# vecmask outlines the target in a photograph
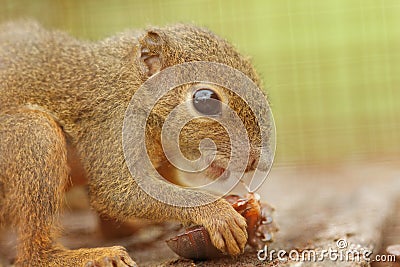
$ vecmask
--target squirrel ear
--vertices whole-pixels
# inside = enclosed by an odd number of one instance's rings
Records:
[[[162,59],[163,41],[159,34],[154,31],[147,31],[145,35],[141,38],[139,42],[140,46],[140,61],[142,64],[148,77],[149,77],[158,72],[162,69]]]

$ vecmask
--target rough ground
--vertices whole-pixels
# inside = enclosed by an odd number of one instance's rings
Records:
[[[384,253],[386,246],[400,242],[400,162],[382,160],[378,162],[357,163],[326,167],[275,167],[266,182],[259,191],[262,199],[276,206],[276,220],[279,224],[280,230],[274,243],[268,246],[268,250],[295,250],[300,253],[305,250],[337,249],[337,240],[346,240],[348,248],[367,249],[374,252],[370,259],[375,259],[375,255]],[[62,220],[66,228],[62,242],[69,247],[123,245],[128,249],[131,255],[140,266],[369,266],[367,261],[333,261],[326,259],[322,262],[279,261],[276,257],[271,261],[260,261],[257,257],[257,252],[250,249],[243,255],[235,259],[228,258],[211,261],[197,262],[181,259],[166,246],[164,240],[176,234],[178,227],[172,224],[146,225],[133,237],[110,241],[104,241],[97,232],[97,217],[92,213],[84,210],[78,211],[66,211]],[[12,233],[6,231],[6,236],[0,244],[0,258],[3,258],[3,267],[13,256],[13,246],[15,242]],[[399,263],[379,263],[371,261],[372,265],[377,267],[386,266],[400,267]],[[80,199],[77,205],[70,201],[70,206],[78,206],[85,202]]]

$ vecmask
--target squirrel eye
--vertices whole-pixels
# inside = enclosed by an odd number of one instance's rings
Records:
[[[193,98],[193,104],[196,110],[202,114],[211,116],[213,115],[217,115],[221,114],[222,107],[220,97],[213,91],[214,90],[202,88],[204,89],[199,89],[194,93]]]

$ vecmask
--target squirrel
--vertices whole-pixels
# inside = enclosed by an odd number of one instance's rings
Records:
[[[166,68],[186,62],[197,61],[207,61],[225,64],[246,74],[255,84],[260,85],[260,79],[249,59],[238,52],[229,42],[206,29],[192,25],[179,24],[162,27],[151,27],[143,31],[129,30],[103,40],[94,42],[79,40],[61,31],[44,29],[37,23],[32,21],[8,22],[0,27],[0,224],[10,224],[16,229],[18,240],[15,266],[136,266],[124,248],[119,246],[70,250],[55,241],[61,231],[58,219],[61,212],[65,190],[70,183],[71,161],[79,160],[88,179],[88,193],[91,205],[98,213],[123,221],[136,217],[159,221],[173,220],[186,224],[197,224],[206,227],[215,248],[234,256],[242,253],[247,242],[246,221],[225,199],[219,199],[209,204],[195,207],[179,207],[166,204],[151,197],[138,186],[125,164],[121,136],[125,111],[136,90],[150,77]],[[209,136],[216,142],[221,160],[209,167],[208,175],[213,176],[225,168],[229,157],[229,138],[222,127],[218,128],[213,120],[192,120],[180,132],[182,154],[189,158],[198,158],[200,140]],[[172,180],[174,175],[163,153],[160,140],[162,123],[169,111],[186,99],[189,85],[168,92],[155,106],[149,118],[146,130],[146,143],[152,164]],[[237,112],[244,123],[253,147],[246,171],[254,170],[257,160],[260,130],[250,109],[243,100],[224,89],[209,83],[201,87],[227,97],[226,103]],[[187,189],[185,199],[210,199],[209,193]],[[179,191],[179,187],[175,187],[168,192],[171,198]]]

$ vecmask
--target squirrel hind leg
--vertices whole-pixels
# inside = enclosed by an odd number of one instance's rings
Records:
[[[65,139],[61,129],[50,117],[43,113],[29,110],[20,110],[0,116],[0,154],[6,156],[0,158],[0,171],[3,177],[4,191],[4,200],[1,207],[5,215],[17,229],[18,241],[17,263],[29,262],[29,264],[43,262],[43,252],[51,249],[58,228],[57,221],[62,203],[64,186],[68,178],[68,167],[66,157],[66,150]]]
[[[59,226],[57,222],[62,205],[63,194],[68,178],[67,152],[65,138],[61,129],[52,118],[40,112],[22,110],[11,114],[0,115],[0,171],[5,188],[5,195],[0,207],[5,215],[10,218],[11,223],[16,227],[18,236],[17,257],[15,266],[110,266],[136,266],[124,248],[119,247],[100,248],[69,250],[55,243]]]

